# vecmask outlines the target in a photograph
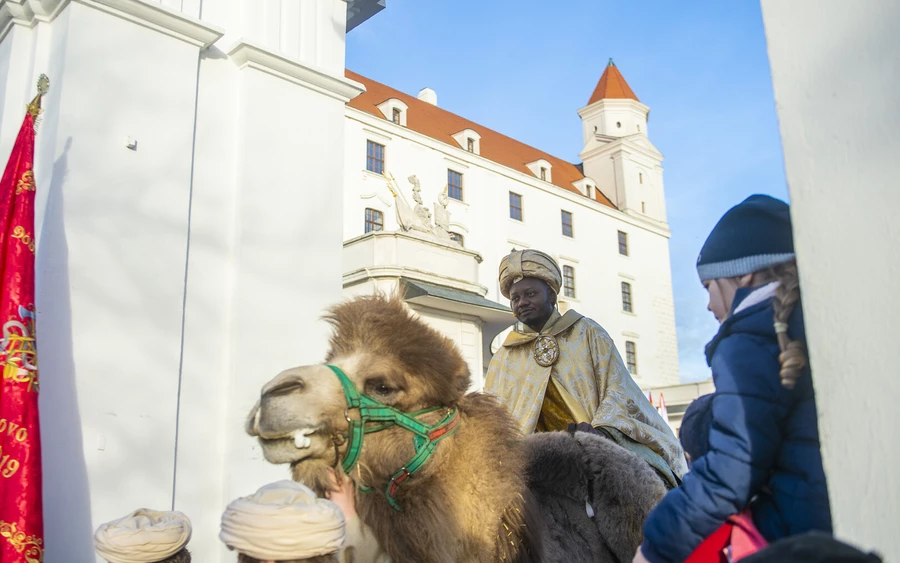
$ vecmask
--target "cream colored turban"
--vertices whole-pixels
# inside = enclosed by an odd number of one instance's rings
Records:
[[[527,249],[513,252],[501,260],[499,272],[500,291],[504,297],[509,298],[510,287],[515,283],[526,277],[531,277],[540,279],[547,283],[554,292],[558,294],[562,283],[562,276],[559,266],[548,254],[535,250]]]
[[[96,552],[109,563],[154,563],[162,561],[176,554],[184,548],[190,540],[192,529],[190,521],[185,515],[179,512],[163,512],[146,509],[140,509],[124,517],[102,525],[98,528],[94,536]]]
[[[345,538],[344,517],[339,507],[331,501],[317,497],[313,491],[298,482],[284,480],[264,486],[253,495],[235,500],[226,509],[222,517],[220,538],[228,547],[246,555],[263,560],[280,560],[301,559],[334,553],[343,546]]]

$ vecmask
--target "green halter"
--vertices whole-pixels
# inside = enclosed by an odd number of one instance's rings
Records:
[[[399,470],[389,480],[385,493],[388,502],[396,511],[402,511],[395,498],[400,486],[417,472],[431,458],[439,441],[453,434],[457,430],[460,419],[458,408],[453,408],[436,424],[428,425],[418,421],[415,417],[439,410],[444,407],[434,407],[410,413],[406,413],[377,401],[373,398],[358,391],[353,383],[341,369],[333,365],[326,365],[340,380],[349,410],[359,409],[359,421],[346,417],[349,424],[347,448],[342,463],[343,470],[347,474],[356,465],[362,450],[364,435],[380,431],[395,425],[412,432],[415,455]],[[383,422],[376,426],[365,427],[370,422]]]

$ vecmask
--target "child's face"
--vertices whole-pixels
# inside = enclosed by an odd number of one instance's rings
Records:
[[[737,289],[744,287],[751,287],[758,284],[757,274],[748,274],[742,277],[726,278],[721,278],[702,282],[709,295],[708,310],[712,312],[720,323],[724,322],[729,316]]]
[[[720,324],[726,320],[729,315],[736,291],[739,286],[737,282],[734,278],[723,278],[705,281],[702,283],[707,290],[709,295],[708,310],[712,312]]]

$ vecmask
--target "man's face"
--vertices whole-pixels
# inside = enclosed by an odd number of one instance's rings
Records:
[[[518,320],[534,330],[540,330],[552,314],[554,309],[555,300],[549,286],[544,282],[536,278],[524,278],[510,287],[510,306]]]

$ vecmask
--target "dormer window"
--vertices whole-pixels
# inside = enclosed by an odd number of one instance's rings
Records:
[[[385,118],[400,126],[406,127],[407,121],[408,106],[401,100],[395,98],[391,98],[376,106]]]
[[[548,182],[552,182],[552,166],[550,162],[542,158],[530,163],[526,163],[526,167],[530,170],[533,175],[541,180]]]
[[[587,197],[587,198],[594,199],[594,190],[595,186],[593,181],[594,180],[588,177],[584,177],[575,181],[572,183],[573,187],[577,189],[579,193],[580,193]]]
[[[480,143],[481,135],[471,129],[465,129],[452,135],[454,139],[459,145],[463,149],[470,153],[476,154],[480,154]]]

